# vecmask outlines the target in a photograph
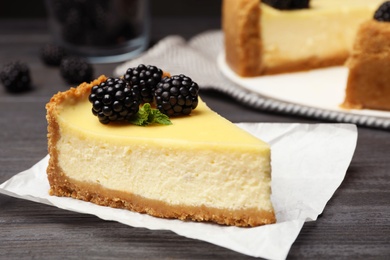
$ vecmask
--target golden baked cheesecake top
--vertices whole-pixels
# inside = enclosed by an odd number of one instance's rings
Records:
[[[84,84],[67,92],[61,92],[52,98],[52,102],[48,104],[49,110],[53,107],[59,123],[74,131],[83,132],[90,137],[99,139],[105,136],[109,136],[111,141],[120,144],[130,143],[152,138],[162,141],[174,142],[174,140],[184,143],[188,141],[202,143],[217,143],[223,146],[227,146],[231,143],[245,145],[258,145],[267,146],[264,142],[241,130],[237,127],[221,128],[221,122],[228,122],[222,117],[210,112],[210,109],[200,100],[196,110],[195,108],[189,116],[170,117],[171,125],[165,127],[157,124],[144,127],[138,127],[132,124],[120,123],[101,124],[91,111],[92,106],[88,99],[92,86],[105,81],[108,77],[102,76],[92,84]],[[130,141],[125,138],[130,136]]]

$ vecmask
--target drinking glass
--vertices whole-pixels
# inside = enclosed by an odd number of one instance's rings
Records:
[[[149,40],[150,13],[148,0],[46,0],[46,4],[48,15],[49,26],[54,42],[61,46],[69,53],[85,57],[92,63],[101,63],[118,62],[130,59],[138,55],[147,48]]]

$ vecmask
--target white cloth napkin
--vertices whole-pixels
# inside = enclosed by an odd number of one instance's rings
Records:
[[[159,42],[149,50],[139,57],[133,60],[124,63],[117,67],[113,73],[117,76],[122,76],[125,72],[127,68],[136,66],[141,63],[146,64],[153,64],[173,74],[185,74],[195,78],[202,90],[213,89],[225,93],[240,102],[253,108],[265,111],[271,111],[285,114],[309,117],[330,122],[339,122],[350,123],[370,127],[390,130],[390,119],[380,117],[354,114],[323,109],[280,101],[262,96],[260,94],[248,91],[229,80],[222,74],[217,64],[218,55],[223,51],[223,32],[219,31],[208,31],[200,34],[187,41],[183,38],[179,36],[168,36]]]
[[[272,172],[272,200],[276,213],[277,223],[253,228],[244,228],[224,226],[214,224],[155,218],[151,216],[120,209],[109,208],[70,198],[49,196],[49,185],[46,174],[46,169],[48,162],[48,155],[30,169],[20,173],[0,185],[0,193],[19,198],[55,206],[66,210],[95,215],[105,220],[113,220],[134,227],[142,227],[155,230],[170,230],[180,235],[209,242],[251,256],[272,259],[282,259],[286,258],[291,247],[299,233],[305,221],[315,221],[343,180],[355,150],[357,138],[357,130],[355,125],[347,124],[288,124],[256,123],[240,123],[240,127],[267,142],[271,145]]]

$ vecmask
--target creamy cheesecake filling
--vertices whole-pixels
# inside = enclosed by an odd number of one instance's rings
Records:
[[[130,125],[103,125],[91,114],[89,101],[84,100],[62,106],[58,122],[61,136],[57,142],[58,162],[61,169],[71,179],[88,183],[98,184],[107,189],[128,192],[153,200],[160,200],[175,205],[202,205],[215,208],[238,209],[256,208],[272,212],[272,207],[269,196],[271,179],[270,172],[270,150],[267,144],[233,125],[226,126],[227,120],[210,111],[202,101],[190,117],[173,118],[170,126],[155,126],[141,127]]]
[[[258,153],[227,153],[223,151],[213,151],[206,148],[195,153],[189,148],[174,144],[170,147],[165,148],[161,147],[157,148],[147,144],[137,144],[133,146],[121,146],[111,145],[107,150],[107,142],[80,138],[73,133],[62,134],[57,144],[59,165],[69,178],[83,182],[99,184],[108,189],[129,192],[149,199],[165,201],[169,204],[178,205],[204,205],[208,207],[234,209],[259,208],[271,211],[272,207],[269,200],[270,186],[270,174],[269,157],[262,156]]]
[[[342,63],[347,57],[352,48],[353,42],[359,25],[373,16],[374,12],[383,0],[312,0],[309,9],[304,9],[287,11],[278,10],[261,3],[261,10],[262,8],[260,23],[263,52],[261,55],[262,62],[265,67],[265,71],[281,65],[285,68],[296,66],[300,62],[319,64],[323,63],[338,64]]]

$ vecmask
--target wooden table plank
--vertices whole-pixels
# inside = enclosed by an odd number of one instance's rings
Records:
[[[169,231],[154,231],[141,228],[133,228],[114,222],[104,221],[94,216],[79,214],[40,204],[0,195],[0,259],[57,259],[61,258],[128,259],[224,259],[228,258],[241,259],[251,258],[205,242],[181,237]],[[356,152],[344,181],[328,204],[322,216],[315,222],[306,224],[290,250],[289,258],[351,258],[386,259],[390,254],[390,159],[390,132],[359,127],[359,137]],[[47,154],[45,109],[44,105],[54,93],[67,89],[68,85],[61,80],[57,69],[44,66],[38,56],[40,46],[50,39],[44,21],[0,21],[0,64],[17,58],[30,64],[35,90],[21,95],[10,95],[0,88],[0,184],[15,174],[30,167]],[[228,97],[210,91],[202,92],[202,96],[212,109],[234,122],[246,121],[251,122],[284,122],[319,123],[316,120],[257,111],[237,103]],[[207,28],[218,28],[219,24],[218,18],[205,20],[192,18],[185,21],[177,28],[177,32],[187,38]],[[165,18],[160,21],[154,21],[153,43],[173,32],[172,24],[177,24],[175,20]],[[96,75],[111,73],[117,64],[95,65]]]

